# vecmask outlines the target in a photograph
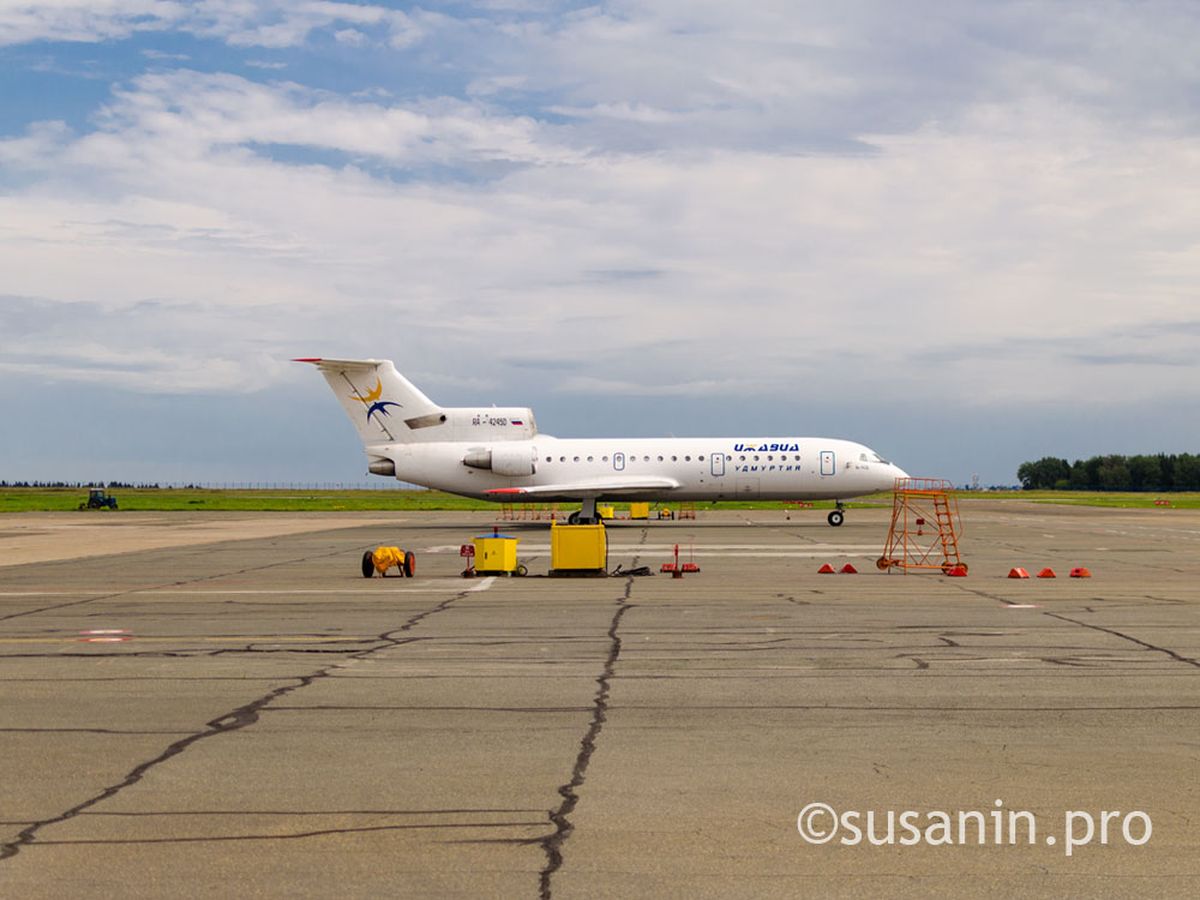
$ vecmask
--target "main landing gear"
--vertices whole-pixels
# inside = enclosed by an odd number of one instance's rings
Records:
[[[833,527],[837,527],[842,525],[844,521],[844,507],[841,501],[836,501],[836,508],[829,513],[827,517],[828,524]]]
[[[581,509],[569,514],[567,521],[569,525],[584,524],[602,524],[602,523],[596,512],[596,498],[581,499]]]

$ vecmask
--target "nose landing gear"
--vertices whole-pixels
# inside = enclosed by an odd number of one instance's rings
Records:
[[[833,527],[837,527],[842,525],[844,521],[844,507],[841,501],[836,501],[836,508],[829,513],[827,517],[828,524]]]

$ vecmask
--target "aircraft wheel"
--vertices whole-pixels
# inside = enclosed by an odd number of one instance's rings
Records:
[[[410,578],[414,577],[415,571],[415,557],[414,553],[410,551],[406,551],[403,563],[402,569],[404,576]]]
[[[835,527],[842,526],[844,519],[844,513],[839,509],[835,509],[828,514],[827,519],[829,525]]]
[[[363,555],[361,565],[361,569],[363,577],[367,578],[371,578],[375,570],[373,555],[372,551],[366,551]]]

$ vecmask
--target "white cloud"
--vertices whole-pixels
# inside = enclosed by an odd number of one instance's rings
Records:
[[[363,32],[350,28],[334,31],[334,37],[337,42],[350,46],[363,46],[367,41],[367,37]]]
[[[187,16],[186,4],[167,0],[40,0],[36,2],[13,2],[0,3],[0,46],[41,40],[91,42],[127,37],[136,31],[161,30],[181,21]]]
[[[345,25],[379,29],[385,41],[395,47],[408,46],[421,38],[422,28],[402,11],[376,5],[308,0],[205,0],[184,3],[173,0],[40,0],[36,2],[8,0],[0,5],[0,46],[40,41],[93,42],[125,38],[137,32],[174,29],[204,37],[217,38],[235,46],[279,48],[299,46],[315,31]]]
[[[546,129],[529,117],[491,114],[483,107],[451,99],[390,106],[313,91],[293,83],[266,85],[230,75],[208,75],[184,70],[139,76],[129,88],[117,89],[114,101],[96,114],[102,129],[81,139],[68,161],[85,167],[111,154],[126,158],[128,167],[141,168],[147,156],[170,149],[178,154],[194,156],[214,147],[281,145],[331,151],[405,165],[434,163],[460,165],[487,161],[549,163],[577,156],[576,152],[554,144]]]
[[[1085,397],[1106,403],[1185,389],[1197,365],[1158,366],[1154,357],[1196,359],[1197,333],[1166,328],[1131,336],[1134,326],[1194,319],[1190,287],[1200,276],[1200,150],[1196,141],[1157,135],[1114,135],[1084,113],[1047,102],[978,107],[954,129],[928,127],[904,136],[864,136],[877,150],[870,156],[801,156],[734,150],[640,154],[562,150],[558,130],[451,100],[408,107],[334,97],[301,88],[184,72],[143,76],[118,93],[91,134],[48,122],[0,146],[0,159],[33,181],[0,201],[0,245],[0,259],[13,294],[92,303],[123,323],[103,346],[152,366],[165,346],[184,372],[176,388],[223,390],[289,376],[258,361],[303,352],[408,356],[417,367],[451,376],[469,359],[559,345],[579,354],[586,367],[557,382],[564,392],[676,396],[747,392],[790,398],[799,384],[831,384],[946,402],[1014,402]],[[9,363],[138,389],[138,374],[53,358],[66,333],[50,332],[37,359]],[[280,144],[382,161],[384,170],[271,159],[259,148]],[[480,182],[407,177],[432,162],[458,171],[489,162],[510,167]],[[150,316],[134,302],[150,298],[165,305]],[[206,358],[227,360],[205,381]]]
[[[797,400],[797,389],[865,391],[917,403],[1128,402],[1185,391],[1199,375],[1193,285],[1200,276],[1200,149],[1187,110],[1153,99],[1152,89],[1194,65],[1165,59],[1158,74],[1146,63],[1185,36],[1132,27],[1136,54],[1107,67],[1096,49],[1072,44],[1055,54],[1024,6],[949,12],[928,6],[921,38],[900,28],[909,12],[864,21],[822,4],[798,27],[794,4],[615,4],[546,20],[518,15],[440,23],[430,32],[456,63],[465,96],[393,101],[381,90],[356,97],[223,75],[180,71],[143,75],[118,89],[87,131],[48,121],[0,144],[0,157],[15,187],[0,195],[1,262],[11,294],[90,304],[120,321],[104,345],[152,366],[165,346],[189,374],[178,384],[224,390],[239,379],[224,368],[204,381],[205,359],[247,360],[242,385],[285,376],[258,363],[264,354],[401,354],[436,378],[473,377],[471,360],[564,347],[583,367],[554,382],[566,393],[681,396],[726,392]],[[407,33],[376,7],[325,3],[275,4],[205,3],[208,34],[238,43],[296,43],[320,27],[378,37]],[[137,383],[90,353],[58,368],[128,387]],[[1101,15],[1074,15],[1074,33],[1114,34]],[[1127,98],[1123,78],[1137,60],[1152,71]],[[46,332],[39,345],[47,369],[63,333]],[[1145,100],[1139,125],[1130,127],[1134,93]],[[902,59],[896,45],[933,56]]]

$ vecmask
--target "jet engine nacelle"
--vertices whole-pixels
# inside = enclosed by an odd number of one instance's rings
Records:
[[[499,476],[532,476],[536,470],[536,448],[526,445],[517,445],[501,444],[491,448],[473,448],[464,455],[463,464],[469,467],[490,470]]]
[[[368,466],[368,471],[372,474],[392,477],[396,475],[395,464],[393,460],[388,458],[370,458]]]

